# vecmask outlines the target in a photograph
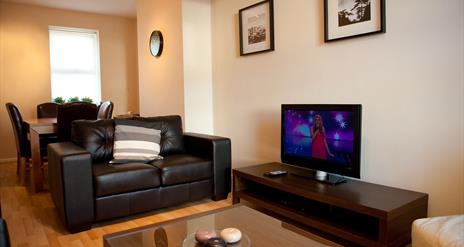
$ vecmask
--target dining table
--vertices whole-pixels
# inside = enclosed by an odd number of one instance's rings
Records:
[[[31,152],[31,188],[33,192],[39,192],[44,190],[44,176],[42,166],[41,156],[40,151],[40,138],[44,136],[49,135],[56,134],[57,130],[56,126],[57,120],[56,118],[36,118],[34,119],[28,119],[24,120],[25,123],[29,131],[30,138]]]

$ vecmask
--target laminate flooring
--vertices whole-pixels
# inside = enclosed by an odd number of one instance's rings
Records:
[[[28,179],[29,173],[26,173],[22,180],[16,174],[16,163],[2,163],[0,166],[0,195],[2,215],[6,221],[9,229],[10,239],[13,246],[24,247],[41,246],[69,246],[73,247],[84,246],[103,246],[102,236],[107,234],[168,220],[224,207],[232,205],[230,199],[215,202],[209,199],[193,203],[184,204],[176,207],[167,208],[116,220],[97,224],[93,226],[91,230],[73,234],[68,233],[60,221],[57,214],[49,192],[33,193],[28,190]]]

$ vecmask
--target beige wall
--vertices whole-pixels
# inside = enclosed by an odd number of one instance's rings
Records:
[[[138,46],[139,82],[139,97],[140,113],[144,116],[166,115],[173,114],[184,115],[184,99],[183,66],[182,15],[181,0],[137,0],[137,24]],[[164,38],[164,46],[162,55],[156,58],[151,55],[149,48],[149,39],[153,30],[160,30]]]
[[[212,79],[212,39],[211,6],[211,0],[182,0],[183,47],[184,81],[184,90],[185,130],[190,132],[213,134],[213,112]]]
[[[214,133],[232,138],[233,166],[238,167],[265,161],[276,161],[280,159],[280,103],[363,103],[362,156],[361,178],[366,181],[429,193],[429,214],[434,215],[464,213],[464,129],[464,37],[463,0],[434,1],[430,0],[387,1],[387,33],[331,43],[323,43],[323,1],[293,0],[275,0],[275,35],[276,51],[262,54],[240,57],[238,47],[238,10],[257,2],[253,0],[214,0],[213,5],[213,63]]]
[[[138,89],[136,19],[61,10],[25,5],[5,3],[1,2],[0,7],[0,137],[2,143],[0,150],[0,160],[15,157],[15,148],[12,130],[7,113],[4,106],[5,102],[14,102],[19,108],[24,118],[31,118],[36,117],[36,105],[51,100],[48,29],[48,25],[95,29],[99,31],[102,100],[112,100],[115,105],[114,114],[124,113],[128,111],[138,112]]]

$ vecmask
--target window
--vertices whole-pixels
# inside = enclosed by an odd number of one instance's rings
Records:
[[[52,98],[61,97],[66,100],[72,97],[78,97],[81,99],[88,96],[95,103],[101,102],[100,75],[98,31],[94,30],[80,29],[57,27],[49,27],[50,54],[51,72],[51,92]]]

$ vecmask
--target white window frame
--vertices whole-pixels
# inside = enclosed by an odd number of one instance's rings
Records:
[[[71,27],[57,26],[50,25],[48,26],[49,34],[49,38],[50,36],[50,31],[61,31],[68,32],[85,33],[90,34],[88,33],[95,34],[96,36],[95,48],[96,52],[96,59],[95,64],[96,62],[97,84],[97,94],[99,97],[98,102],[92,102],[96,104],[101,103],[102,99],[101,85],[100,54],[99,32],[99,31],[94,29],[90,29],[80,28]],[[51,65],[51,60],[50,62],[50,79],[53,72],[52,66]],[[51,100],[53,101],[53,95],[51,91],[50,93],[52,98]],[[51,47],[49,47],[50,52],[51,51]],[[51,90],[53,90],[52,85],[51,86]],[[51,82],[50,80],[50,84],[52,84]]]

